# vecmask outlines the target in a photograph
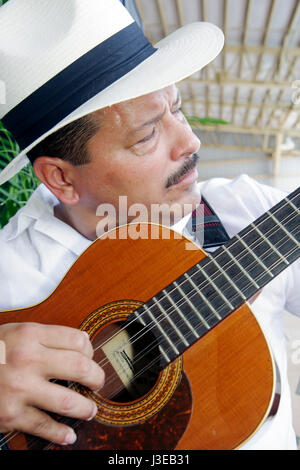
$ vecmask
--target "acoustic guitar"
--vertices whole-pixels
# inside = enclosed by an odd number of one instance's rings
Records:
[[[300,256],[300,187],[210,255],[184,237],[163,226],[151,224],[131,224],[120,227],[94,242],[78,259],[52,294],[43,302],[28,308],[2,312],[0,316],[1,323],[25,321],[72,326],[89,332],[95,351],[95,359],[105,369],[106,381],[104,388],[97,393],[74,383],[65,384],[95,400],[99,412],[92,421],[88,422],[62,417],[56,418],[73,426],[78,437],[75,445],[63,447],[17,432],[10,432],[1,438],[2,448],[17,449],[124,449],[181,450],[204,449],[236,449],[251,438],[269,416],[275,396],[276,369],[271,351],[247,301]]]

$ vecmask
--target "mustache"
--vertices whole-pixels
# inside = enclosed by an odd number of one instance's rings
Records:
[[[193,169],[195,168],[200,158],[198,154],[194,153],[184,164],[180,170],[170,177],[168,179],[166,184],[166,188],[168,188],[173,185],[178,183],[180,179],[188,173]]]

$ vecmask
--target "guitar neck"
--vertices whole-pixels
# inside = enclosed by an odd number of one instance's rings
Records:
[[[300,187],[290,195],[264,214],[234,237],[224,246],[219,249],[211,259],[213,263],[219,264],[220,271],[231,269],[229,278],[234,279],[233,288],[240,290],[242,297],[246,300],[267,284],[299,257],[300,253]]]
[[[300,256],[300,188],[299,188],[235,236],[227,243],[181,276],[138,309],[134,314],[136,319],[154,330],[161,349],[163,367],[184,351],[192,344],[266,285]]]

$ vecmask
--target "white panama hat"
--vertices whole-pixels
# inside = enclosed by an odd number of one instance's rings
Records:
[[[152,46],[132,17],[119,0],[9,0],[0,10],[0,80],[5,88],[5,103],[0,105],[0,119],[17,141],[21,151],[0,173],[0,185],[13,177],[29,162],[26,153],[47,136],[69,123],[96,110],[158,90],[180,81],[204,67],[218,55],[224,44],[223,32],[216,26],[205,22],[189,23]]]

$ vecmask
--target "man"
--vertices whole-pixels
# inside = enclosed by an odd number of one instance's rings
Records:
[[[223,43],[221,32],[210,25],[200,24],[188,27],[153,50],[135,27],[130,17],[117,0],[90,0],[88,12],[78,0],[64,2],[41,0],[38,7],[29,1],[11,0],[0,12],[0,28],[7,40],[6,76],[8,105],[1,115],[5,125],[17,135],[23,151],[0,176],[2,183],[18,171],[26,162],[26,152],[42,183],[29,202],[1,232],[1,309],[5,310],[33,305],[48,296],[83,250],[96,238],[100,220],[98,208],[107,203],[119,211],[119,196],[126,196],[128,207],[141,203],[150,213],[153,204],[164,204],[170,208],[171,224],[176,217],[173,207],[197,207],[201,199],[197,183],[196,156],[200,143],[185,120],[180,107],[180,95],[174,83],[199,69],[215,57]],[[35,324],[5,324],[0,327],[0,340],[5,343],[7,363],[0,371],[0,432],[19,430],[61,444],[71,444],[77,439],[74,430],[50,417],[46,411],[90,421],[97,411],[93,402],[75,392],[48,380],[53,378],[78,382],[94,390],[101,388],[105,380],[102,369],[95,363],[89,338],[82,332],[63,326]],[[283,197],[272,189],[264,188],[245,177],[234,182],[212,181],[201,186],[201,191],[219,213],[230,237]],[[275,417],[267,421],[250,443],[250,448],[295,448],[295,436],[291,426],[291,415],[282,340],[278,337],[279,325],[271,325],[270,341],[275,348],[283,380],[281,405]],[[288,270],[259,296],[254,304],[264,329],[286,307],[298,314],[299,290],[296,285],[299,266]],[[17,90],[15,78],[22,69],[22,90]],[[9,21],[16,22],[20,17],[19,29],[10,27]],[[94,65],[104,59],[98,71]],[[48,63],[42,62],[46,50]],[[75,48],[78,56],[70,58]],[[82,79],[87,82],[82,93]],[[177,63],[180,51],[182,64]],[[78,34],[82,41],[74,42]]]

